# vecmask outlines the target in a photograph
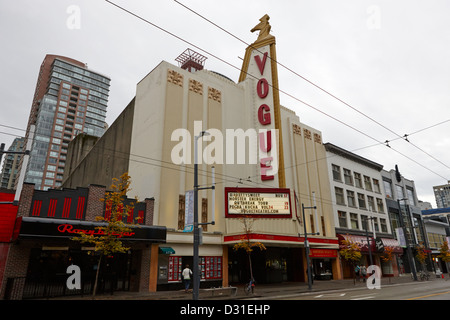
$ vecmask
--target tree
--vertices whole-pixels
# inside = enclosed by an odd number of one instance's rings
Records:
[[[344,239],[343,241],[342,239],[340,246],[340,250],[339,252],[341,257],[351,264],[353,273],[354,283],[355,285],[356,281],[356,275],[354,271],[357,262],[360,261],[361,257],[362,257],[361,253],[361,249],[358,244],[350,240]]]
[[[447,241],[444,241],[439,249],[440,253],[437,257],[442,259],[446,264],[447,270],[450,278],[450,273],[449,269],[448,262],[450,262],[450,254],[449,245]]]
[[[93,244],[95,248],[95,252],[99,253],[99,257],[93,292],[93,299],[95,296],[98,282],[98,278],[103,256],[109,256],[115,253],[125,253],[130,249],[124,246],[121,240],[122,234],[131,232],[131,228],[134,224],[125,224],[122,219],[134,211],[135,201],[128,205],[124,205],[124,200],[128,191],[130,191],[131,180],[128,173],[124,173],[119,179],[115,178],[112,179],[111,191],[106,192],[105,198],[100,200],[105,203],[105,216],[97,216],[96,221],[103,223],[96,227],[97,232],[94,234],[88,234],[81,232],[73,240],[83,243],[88,243]]]
[[[391,247],[384,247],[384,251],[382,255],[381,256],[382,261],[386,263],[388,263],[392,261],[393,257],[393,248]],[[391,281],[391,277],[389,277],[389,284]]]
[[[416,257],[422,267],[422,270],[425,271],[425,261],[427,256],[423,242],[420,242],[416,247],[417,252]]]
[[[254,219],[249,216],[245,216],[239,219],[243,225],[244,233],[245,234],[241,237],[240,241],[233,246],[233,250],[237,251],[240,249],[244,249],[248,256],[249,262],[249,266],[251,279],[253,282],[253,275],[251,258],[251,254],[255,247],[261,250],[267,250],[263,243],[259,242],[251,242],[251,236]]]

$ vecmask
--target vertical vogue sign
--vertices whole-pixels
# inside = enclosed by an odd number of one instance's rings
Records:
[[[290,193],[290,189],[272,188],[225,188],[226,214],[227,218],[247,216],[270,218],[289,218],[292,216],[291,212]]]
[[[271,95],[269,95],[269,83],[264,76],[264,72],[267,62],[268,52],[265,52],[262,57],[259,55],[255,55],[254,58],[261,77],[256,84],[256,92],[262,103],[258,106],[258,121],[264,128],[272,123],[271,108],[267,103],[274,99],[270,99]],[[259,132],[259,143],[260,153],[266,155],[260,158],[260,175],[262,181],[274,180],[274,175],[268,173],[274,169],[272,162],[273,161],[278,159],[274,159],[273,155],[269,155],[272,149],[272,130],[265,130],[265,132]]]

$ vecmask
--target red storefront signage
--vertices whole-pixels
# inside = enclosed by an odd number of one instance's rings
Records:
[[[12,237],[18,208],[19,207],[12,204],[14,199],[15,195],[14,193],[0,193],[0,202],[11,202],[11,204],[7,204],[5,203],[0,205],[0,213],[1,211],[0,218],[0,242],[10,242]]]
[[[329,249],[317,249],[313,248],[311,249],[310,250],[310,257],[315,258],[336,258],[337,256],[337,250]]]
[[[71,224],[62,224],[57,227],[58,232],[63,233],[76,234],[83,233],[87,235],[103,235],[105,234],[103,230],[99,229],[86,229],[76,228]],[[119,233],[112,233],[112,235],[119,237],[117,238],[128,237],[132,236],[136,233],[132,232],[121,232]]]

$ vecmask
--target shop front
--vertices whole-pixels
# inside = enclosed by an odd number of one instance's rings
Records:
[[[376,265],[381,268],[382,276],[398,276],[401,270],[402,260],[401,255],[403,254],[403,250],[396,239],[386,238],[376,238],[359,235],[337,234],[340,245],[344,239],[345,240],[356,243],[362,255],[361,259],[355,264],[367,266],[372,265]],[[344,278],[354,278],[354,265],[341,257],[341,260]]]
[[[266,249],[262,250],[254,248],[249,257],[245,250],[234,250],[233,244],[229,244],[229,269],[228,267],[230,283],[244,283],[249,281],[252,272],[254,279],[258,283],[307,282],[306,259],[303,237],[275,235],[254,234],[250,235],[251,241],[260,241],[264,243]],[[310,244],[310,256],[315,278],[319,280],[339,279],[340,275],[340,271],[338,265],[337,240],[311,237],[308,240]],[[237,243],[241,236],[226,236],[224,242],[233,243]]]
[[[71,239],[79,232],[90,234],[99,234],[97,227],[101,224],[96,222],[28,217],[19,217],[16,222],[16,238],[11,248],[12,254],[7,264],[13,265],[21,261],[26,261],[22,268],[24,272],[8,277],[5,292],[5,299],[17,297],[24,299],[71,295],[88,295],[92,293],[98,266],[99,256],[89,244],[82,244]],[[97,293],[112,293],[116,291],[139,291],[142,276],[150,270],[143,258],[152,243],[164,243],[166,239],[166,229],[162,227],[141,225],[133,228],[130,232],[119,235],[125,246],[130,247],[127,252],[114,254],[102,258],[100,269]],[[72,275],[71,266],[79,267],[80,287],[75,289],[67,287],[67,279]]]

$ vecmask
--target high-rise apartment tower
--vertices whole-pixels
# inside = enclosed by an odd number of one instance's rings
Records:
[[[105,130],[105,121],[110,82],[110,78],[89,69],[86,64],[70,58],[56,55],[46,55],[40,69],[26,132],[26,140],[30,135],[30,127],[35,124],[35,132],[25,176],[25,182],[34,183],[36,189],[46,190],[50,188],[55,188],[61,185],[69,142],[79,133],[84,132],[93,136],[102,136]]]

